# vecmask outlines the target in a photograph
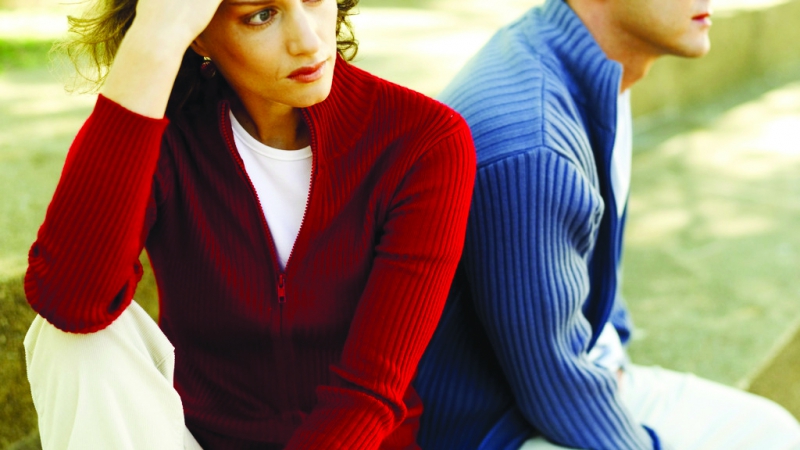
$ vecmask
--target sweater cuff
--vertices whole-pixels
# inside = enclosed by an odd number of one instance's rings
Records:
[[[160,134],[169,123],[168,118],[155,118],[143,115],[126,108],[113,100],[106,97],[102,94],[98,94],[98,98],[92,115],[99,115],[104,118],[104,121],[115,123],[121,122],[125,123],[124,127],[154,127],[153,132]]]

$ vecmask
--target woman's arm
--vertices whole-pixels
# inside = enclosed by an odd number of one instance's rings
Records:
[[[380,240],[376,246],[374,264],[351,326],[340,362],[332,367],[334,385],[318,387],[318,404],[287,445],[287,449],[323,448],[328,449],[378,449],[388,435],[402,423],[407,413],[403,398],[415,373],[419,361],[438,323],[462,249],[475,171],[475,152],[466,123],[459,120],[454,129],[440,123],[435,127],[446,135],[415,162],[396,195]]]
[[[120,46],[101,93],[106,97],[131,111],[147,117],[162,118],[184,54],[191,43],[205,28],[212,18],[222,0],[140,0],[137,5],[136,17]]]
[[[76,332],[92,332],[106,327],[125,309],[141,276],[138,256],[142,249],[144,220],[166,120],[162,119],[174,80],[184,53],[193,39],[209,22],[221,0],[140,0],[137,9],[137,16],[121,43],[96,106],[72,144],[58,185],[29,256],[29,265],[25,280],[26,295],[32,308],[61,330]]]

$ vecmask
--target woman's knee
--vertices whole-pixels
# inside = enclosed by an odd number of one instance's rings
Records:
[[[93,333],[83,334],[70,333],[62,331],[39,316],[35,318],[27,334],[24,342],[29,380],[33,387],[42,377],[58,376],[61,384],[75,382],[78,378],[88,374],[95,376],[106,374],[110,376],[121,375],[142,366],[155,368],[171,382],[174,363],[174,349],[158,327],[137,304],[132,303],[126,311],[113,323],[106,328]]]

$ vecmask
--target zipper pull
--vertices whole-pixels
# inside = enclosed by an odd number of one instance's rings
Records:
[[[278,293],[278,298],[279,304],[284,304],[286,301],[285,275],[282,272],[278,277],[278,283],[277,287]]]

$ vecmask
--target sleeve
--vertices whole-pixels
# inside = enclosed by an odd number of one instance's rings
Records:
[[[332,367],[334,385],[318,387],[318,404],[292,438],[286,449],[324,448],[329,449],[378,449],[386,437],[403,422],[407,413],[403,398],[416,371],[417,366],[440,318],[454,273],[461,255],[475,172],[475,151],[467,126],[461,121],[457,132],[441,139],[416,161],[404,178],[394,198],[380,240],[376,245],[374,262],[348,335],[340,362]]]
[[[138,258],[143,246],[142,235],[152,198],[152,187],[164,130],[168,123],[167,119],[152,119],[134,113],[100,95],[92,113],[76,137],[68,153],[62,174],[37,237],[29,253],[29,264],[24,283],[27,298],[32,308],[59,329],[70,332],[90,333],[105,328],[121,314],[130,302],[136,285],[143,273]]]
[[[542,148],[506,157],[481,167],[478,172],[465,247],[464,266],[470,282],[476,311],[483,324],[522,414],[531,425],[550,441],[571,448],[616,449],[652,449],[653,443],[646,429],[635,422],[621,401],[613,374],[590,363],[585,352],[591,336],[591,327],[581,311],[589,292],[588,259],[594,244],[603,210],[603,201],[588,179],[568,160],[551,149]]]
[[[617,293],[613,307],[608,320],[612,323],[618,334],[623,345],[627,345],[630,341],[631,335],[634,329],[634,325],[625,301],[621,293]],[[621,286],[621,282],[618,282],[618,286]],[[621,276],[617,278],[621,281]]]

